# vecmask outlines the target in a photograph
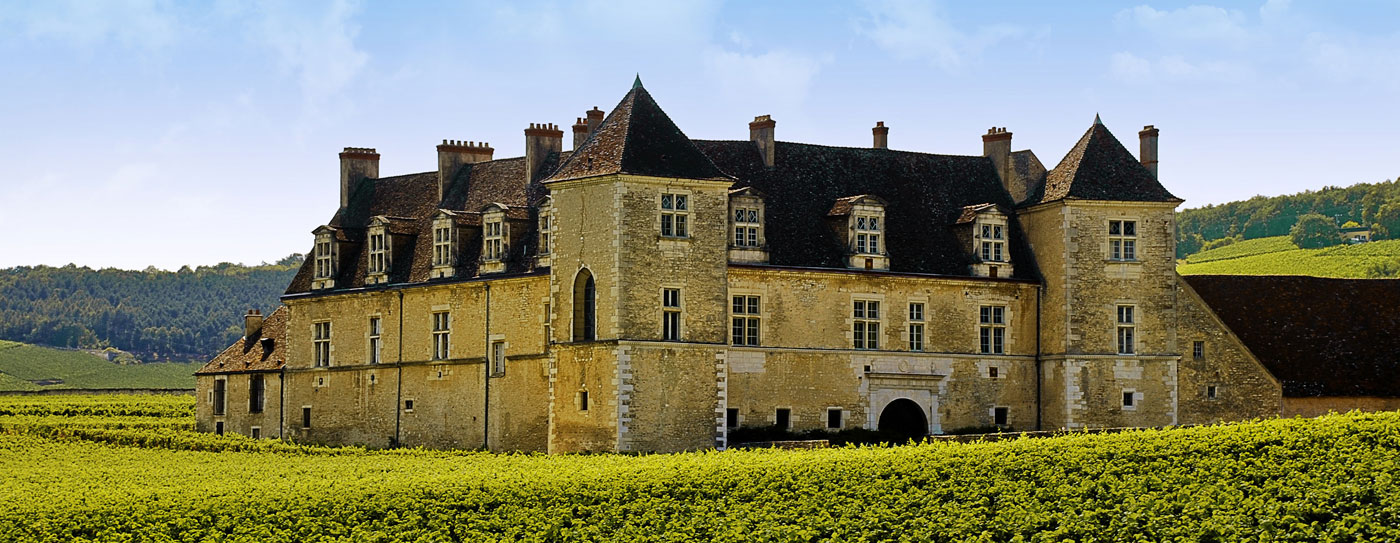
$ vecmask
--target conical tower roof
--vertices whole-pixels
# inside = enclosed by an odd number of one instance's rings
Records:
[[[1164,188],[1146,167],[1125,148],[1096,116],[1095,122],[1054,169],[1048,173],[1038,195],[1028,200],[1029,205],[1067,199],[1158,202],[1182,201]]]
[[[630,90],[590,136],[546,182],[615,174],[628,174],[675,178],[728,180],[733,179],[724,173],[686,137],[658,105],[637,78]]]

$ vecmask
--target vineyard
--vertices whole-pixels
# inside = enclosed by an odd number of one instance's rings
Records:
[[[1077,541],[1394,540],[1400,537],[1400,413],[1334,415],[1317,419],[1285,419],[1204,427],[979,443],[789,451],[761,450],[635,456],[619,455],[559,456],[308,447],[192,433],[190,397],[117,397],[100,399],[38,398],[0,399],[0,521],[0,533],[15,541],[887,541]]]
[[[201,365],[180,363],[156,363],[120,365],[84,351],[57,349],[0,340],[0,391],[17,390],[23,391],[78,388],[89,389],[122,388],[194,388],[193,374]]]
[[[1395,277],[1400,271],[1400,240],[1379,241],[1354,245],[1342,245],[1319,249],[1299,249],[1285,236],[1247,240],[1191,255],[1179,262],[1178,272],[1184,275],[1202,274],[1251,275],[1303,275],[1346,278]]]

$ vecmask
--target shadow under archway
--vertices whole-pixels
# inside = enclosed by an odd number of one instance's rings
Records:
[[[907,398],[901,398],[891,402],[882,410],[878,423],[878,430],[883,433],[895,438],[902,442],[912,439],[918,439],[928,435],[928,421],[923,409],[918,403]]]

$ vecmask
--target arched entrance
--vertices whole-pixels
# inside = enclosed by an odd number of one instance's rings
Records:
[[[878,423],[878,430],[902,441],[920,438],[928,435],[928,421],[923,409],[918,403],[907,398],[899,398],[886,405],[882,411]]]

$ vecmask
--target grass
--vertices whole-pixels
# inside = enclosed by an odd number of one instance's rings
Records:
[[[201,366],[197,363],[162,363],[127,365],[119,365],[85,352],[49,348],[0,340],[0,391],[59,389],[166,388],[194,388],[193,372]],[[42,386],[34,383],[42,380],[61,380],[62,383]]]
[[[1249,240],[1188,256],[1178,267],[1178,272],[1184,275],[1203,274],[1247,275],[1304,275],[1322,277],[1353,278],[1376,277],[1374,270],[1384,268],[1396,269],[1395,263],[1400,262],[1400,240],[1386,240],[1354,245],[1342,245],[1319,249],[1299,249],[1285,236]]]

